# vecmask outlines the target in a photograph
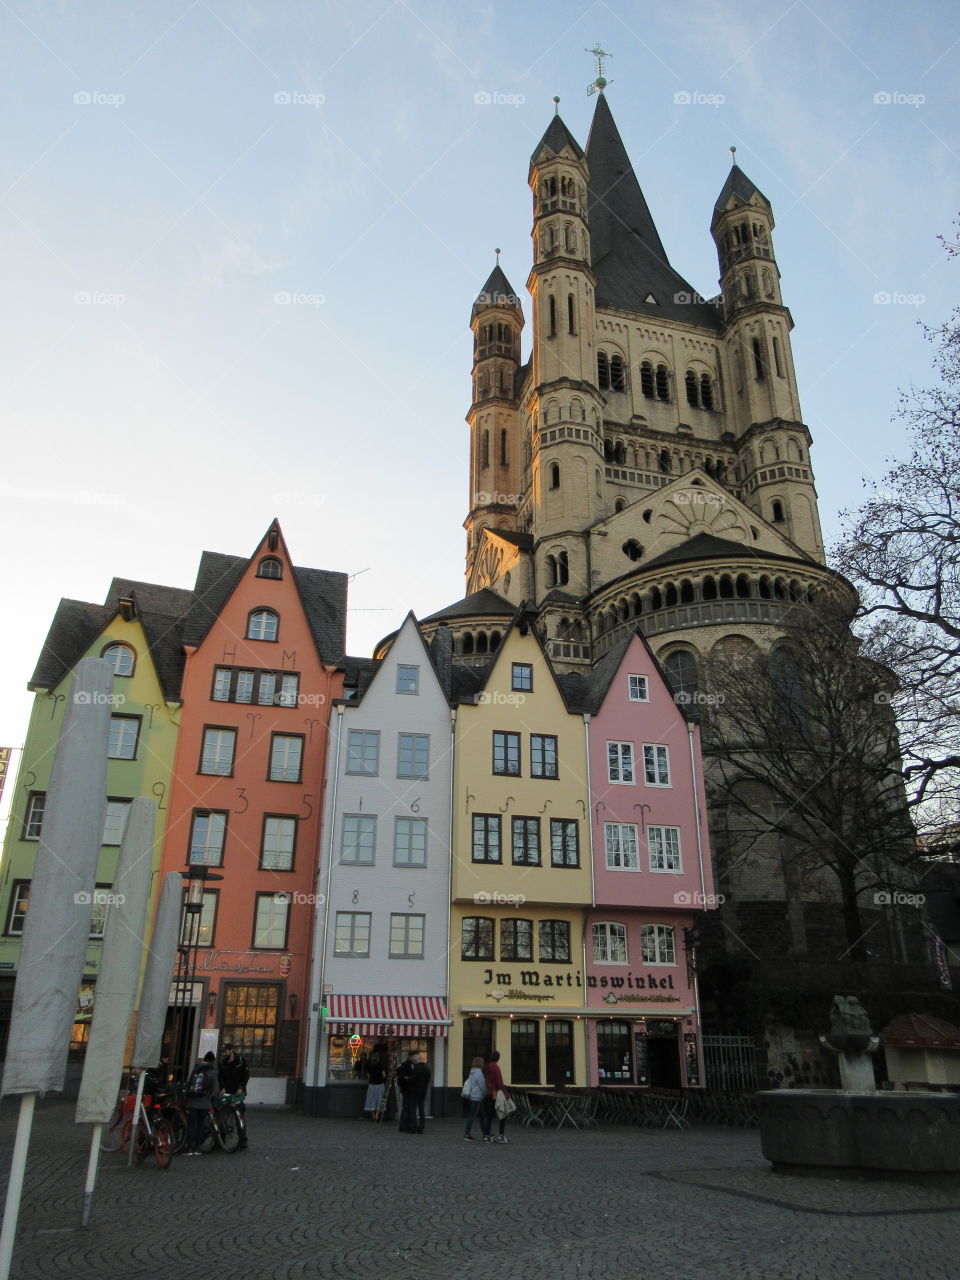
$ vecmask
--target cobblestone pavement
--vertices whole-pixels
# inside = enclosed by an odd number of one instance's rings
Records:
[[[423,1137],[363,1121],[317,1120],[286,1112],[252,1112],[248,1151],[176,1160],[166,1172],[150,1164],[128,1170],[121,1154],[104,1155],[91,1230],[78,1227],[89,1130],[73,1124],[73,1105],[53,1100],[38,1104],[13,1273],[14,1280],[160,1280],[213,1280],[223,1274],[250,1280],[366,1280],[444,1280],[467,1275],[507,1280],[909,1280],[955,1280],[960,1274],[960,1189],[784,1176],[771,1173],[753,1132],[699,1129],[682,1132],[610,1129],[591,1132],[513,1130],[511,1145],[467,1144],[457,1120],[429,1122]],[[0,1159],[5,1184],[18,1107],[9,1099],[0,1108]]]

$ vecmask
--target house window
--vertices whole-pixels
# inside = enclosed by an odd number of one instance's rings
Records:
[[[102,940],[104,935],[106,921],[112,897],[111,885],[105,884],[96,886],[94,892],[91,913],[89,938]]]
[[[531,734],[530,743],[531,765],[531,777],[537,778],[556,779],[558,775],[558,764],[557,737],[552,735]]]
[[[297,820],[296,816],[280,815],[265,815],[261,840],[260,869],[279,871],[288,871],[293,869],[297,834]]]
[[[654,398],[655,393],[654,388],[654,376],[652,364],[648,361],[643,361],[640,366],[641,392],[644,397],[649,398]]]
[[[397,778],[427,779],[429,775],[429,735],[399,733],[398,741]]]
[[[227,824],[227,813],[221,811],[193,810],[188,856],[188,864],[193,865],[202,865],[217,866],[222,865]]]
[[[38,840],[41,834],[43,815],[45,806],[46,792],[31,792],[28,799],[23,829],[23,840]]]
[[[635,824],[621,823],[604,823],[606,863],[607,870],[639,870],[637,839],[637,828]]]
[[[516,816],[512,818],[512,860],[514,865],[540,866],[540,847],[539,818]]]
[[[628,682],[629,700],[637,702],[649,702],[648,680],[646,676],[632,674],[628,676]]]
[[[515,960],[533,960],[533,926],[531,920],[520,918],[505,918],[500,922],[500,961]]]
[[[670,786],[669,761],[668,747],[664,746],[644,744],[643,748],[645,781],[648,786],[659,786],[666,787]]]
[[[427,859],[427,819],[398,817],[395,819],[394,838],[394,865],[400,867],[425,867]]]
[[[461,926],[461,959],[466,960],[492,960],[494,956],[494,922],[491,918],[481,917],[464,917]]]
[[[274,949],[281,950],[286,948],[290,900],[288,894],[271,892],[256,894],[255,916],[252,945],[257,950]]]
[[[134,650],[126,644],[117,643],[106,646],[100,657],[109,662],[112,667],[115,676],[130,677],[134,674],[136,661]]]
[[[539,1025],[535,1019],[515,1019],[510,1022],[511,1044],[511,1067],[510,1078],[512,1083],[519,1085],[538,1084],[540,1079],[539,1060]]]
[[[376,815],[356,815],[344,814],[341,841],[341,863],[347,865],[374,865],[375,859],[376,829]]]
[[[499,775],[520,776],[520,734],[511,732],[493,732],[493,773]]]
[[[686,650],[677,650],[668,656],[664,664],[664,669],[673,694],[674,700],[678,705],[686,705],[696,702],[699,689],[699,677],[696,659],[692,653]]]
[[[539,923],[539,956],[541,962],[551,962],[568,963],[570,959],[570,924],[566,920],[544,920]]]
[[[550,827],[551,837],[551,865],[555,867],[575,868],[579,866],[578,825],[577,820],[567,819],[551,819]]]
[[[130,799],[108,799],[106,805],[102,843],[106,846],[119,846],[122,842],[127,816],[131,803]]]
[[[201,911],[183,911],[180,944],[187,947],[198,946],[212,946],[214,941],[218,899],[218,891],[202,891]],[[184,904],[187,899],[184,894]]]
[[[371,913],[363,912],[337,912],[335,922],[334,955],[355,958],[368,958],[370,953]]]
[[[224,988],[222,1043],[232,1043],[251,1068],[272,1068],[275,1062],[277,1033],[281,1012],[281,984],[253,984],[225,983]]]
[[[211,698],[216,701],[261,705],[296,706],[299,698],[299,675],[286,672],[219,667],[215,671]]]
[[[249,615],[246,635],[247,639],[267,641],[276,641],[278,632],[279,616],[272,610],[262,609],[253,611]]]
[[[511,691],[518,691],[527,692],[532,691],[533,671],[532,665],[523,663],[512,663]]]
[[[140,724],[140,717],[113,715],[110,719],[108,757],[112,759],[132,760],[136,758],[137,747]]]
[[[501,863],[501,820],[499,814],[473,814],[473,847],[472,858],[473,862],[486,862]]]
[[[380,735],[378,731],[368,731],[350,730],[348,736],[347,759],[346,773],[351,774],[360,774],[377,777],[379,766],[379,743]]]
[[[670,399],[670,390],[669,375],[666,365],[660,364],[656,367],[655,379],[656,393],[657,399],[668,403]]]
[[[622,924],[602,922],[592,924],[592,942],[593,958],[595,962],[607,964],[628,964],[626,925]]]
[[[204,732],[199,773],[222,776],[232,776],[236,741],[236,730],[227,728],[205,728]]]
[[[651,965],[676,965],[674,929],[668,925],[641,925],[641,943],[643,963]]]
[[[304,740],[303,735],[289,735],[273,733],[271,740],[270,764],[268,780],[297,783],[301,781],[302,760]]]
[[[608,774],[608,780],[612,783],[632,784],[635,780],[634,773],[633,746],[631,742],[612,742],[607,742]]]
[[[647,836],[649,855],[649,868],[651,872],[678,872],[682,871],[680,849],[680,831],[677,827],[647,826]]]
[[[630,1023],[601,1020],[596,1022],[597,1054],[599,1080],[601,1084],[607,1081],[614,1081],[630,1083],[632,1079],[631,1029]]]
[[[282,565],[281,561],[274,557],[264,557],[259,563],[257,571],[257,576],[263,578],[278,579],[282,579]]]
[[[401,694],[418,694],[419,688],[419,666],[398,664],[396,676],[396,693]]]
[[[30,880],[15,880],[12,884],[10,900],[5,931],[7,935],[14,936],[22,935],[29,899],[30,889]]]
[[[390,914],[390,945],[389,954],[390,958],[407,958],[422,959],[424,955],[424,940],[425,918],[424,914]]]
[[[574,1024],[569,1020],[552,1018],[544,1023],[546,1070],[546,1080],[548,1084],[560,1085],[574,1083]]]

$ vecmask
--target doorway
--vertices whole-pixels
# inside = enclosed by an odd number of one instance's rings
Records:
[[[463,1029],[463,1063],[462,1080],[466,1079],[470,1072],[472,1060],[477,1056],[486,1060],[493,1051],[494,1019],[474,1017],[465,1019]]]
[[[672,1021],[662,1020],[647,1022],[647,1036],[649,1072],[650,1085],[654,1088],[671,1089],[678,1089],[682,1087],[677,1037],[678,1025]]]

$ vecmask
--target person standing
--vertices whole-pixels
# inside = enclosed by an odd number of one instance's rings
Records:
[[[249,1069],[243,1056],[237,1052],[232,1043],[225,1043],[222,1047],[222,1051],[219,1070],[219,1086],[227,1094],[245,1093],[249,1077]],[[236,1110],[243,1119],[240,1134],[239,1148],[244,1148],[248,1145],[245,1120],[245,1101],[241,1100],[236,1106]]]
[[[464,1140],[472,1141],[472,1125],[479,1114],[482,1135],[485,1142],[492,1141],[489,1119],[486,1106],[487,1090],[482,1057],[475,1057],[472,1061],[467,1083],[468,1089],[467,1097],[469,1109],[464,1135]]]
[[[366,1071],[368,1087],[364,1105],[364,1111],[368,1118],[372,1120],[376,1119],[382,1105],[386,1074],[385,1067],[378,1052],[375,1048],[369,1058]]]
[[[187,1083],[185,1104],[187,1115],[186,1156],[203,1154],[199,1149],[205,1138],[205,1118],[212,1104],[212,1099],[218,1088],[218,1075],[215,1055],[208,1051],[201,1062],[197,1063]]]
[[[423,1133],[425,1124],[425,1099],[430,1080],[430,1070],[423,1061],[419,1051],[411,1049],[407,1059],[398,1070],[397,1077],[402,1096],[402,1107],[399,1128],[400,1132]]]
[[[497,1116],[496,1109],[496,1101],[498,1093],[502,1092],[508,1099],[509,1097],[499,1065],[500,1055],[499,1051],[495,1051],[489,1055],[484,1072],[486,1087],[486,1102],[488,1122],[488,1135],[492,1127],[492,1120],[496,1115],[499,1121],[499,1134],[497,1141],[501,1144],[507,1144],[510,1140],[505,1137],[504,1130],[507,1116]]]

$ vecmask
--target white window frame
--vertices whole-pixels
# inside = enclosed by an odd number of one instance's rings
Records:
[[[106,647],[101,654],[101,658],[110,662],[114,675],[121,678],[130,678],[135,674],[136,664],[136,655],[134,649],[129,645],[122,642],[113,642]],[[119,669],[125,656],[129,661],[129,670],[123,671]]]
[[[41,838],[43,818],[47,793],[43,790],[29,794],[23,829],[23,841],[37,841]]]
[[[282,872],[294,870],[299,819],[294,815],[266,813],[264,817],[262,828],[259,869]],[[268,836],[268,825],[272,824],[285,824],[281,827],[275,826],[272,833],[274,847],[269,852],[267,848]],[[289,850],[285,847],[289,842]]]
[[[676,967],[676,943],[674,926],[660,924],[643,924],[640,929],[641,937],[641,951],[642,963],[647,966],[666,967]],[[646,951],[645,940],[650,938],[654,941],[653,951],[657,959],[646,959]],[[669,959],[660,958],[669,954]]]
[[[266,608],[252,610],[248,618],[245,638],[247,639],[272,643],[277,642],[279,633],[279,616],[274,610]],[[273,635],[262,634],[269,628],[263,624],[268,620],[273,622]],[[255,634],[255,618],[257,622],[256,630],[261,634]]]
[[[271,737],[268,780],[272,782],[288,782],[298,783],[302,780],[305,740],[303,735],[274,733]],[[294,771],[290,763],[292,744],[296,744],[296,770]],[[281,760],[277,759],[278,749],[281,748]]]
[[[665,744],[643,744],[644,785],[652,787],[668,787],[672,785],[670,778],[669,749]]]
[[[604,830],[605,867],[609,871],[618,871],[640,872],[638,834],[637,823],[605,822]],[[632,849],[625,852],[623,839],[625,831],[631,833]],[[619,847],[615,850],[611,850],[611,836],[616,831],[616,841]],[[620,866],[611,861],[611,852],[620,858]],[[632,863],[628,860],[632,857]]]
[[[187,856],[188,866],[222,866],[228,820],[227,811],[203,809],[194,811],[192,815]],[[207,833],[202,845],[197,842],[197,819],[207,819]],[[211,827],[219,827],[219,841],[211,841]],[[207,855],[213,854],[215,856],[194,856],[201,851]],[[209,819],[219,819],[219,823],[211,823]]]
[[[232,776],[234,766],[237,738],[237,729],[229,727],[204,727],[201,742],[201,755],[199,773],[209,776]],[[221,760],[223,744],[229,744],[229,760],[225,761]],[[208,747],[208,739],[216,738],[216,746],[212,751]],[[218,767],[204,767],[209,764],[213,764]],[[225,762],[227,767],[222,767]]]
[[[636,785],[636,766],[634,746],[633,741],[610,741],[606,742],[608,781],[613,785]],[[615,763],[612,757],[611,747],[615,750]],[[625,771],[631,775],[627,778],[622,777]]]
[[[23,923],[26,917],[27,909],[19,913],[17,909],[21,902],[26,902],[28,910],[31,884],[31,880],[24,879],[14,882],[11,892],[5,930],[5,935],[13,937],[21,937],[23,932]],[[14,922],[18,923],[20,928],[14,928]]]
[[[101,844],[108,847],[119,847],[122,843],[127,818],[132,801],[128,799],[116,798],[107,798],[104,816],[104,825]]]
[[[421,869],[427,867],[428,819],[403,816],[394,818],[393,866],[407,869]],[[400,831],[406,824],[406,859],[401,858],[401,846]],[[413,857],[416,852],[418,860]],[[422,851],[420,846],[422,841]]]
[[[591,923],[591,948],[594,963],[606,965],[629,965],[629,957],[626,925],[619,922],[604,921]],[[622,958],[613,958],[614,940],[622,944]],[[598,955],[598,943],[601,939],[605,955]]]
[[[349,729],[348,736],[345,773],[353,775],[375,777],[379,775],[380,741],[380,731],[372,731],[357,729]],[[359,752],[354,752],[352,744],[359,739]],[[366,767],[368,758],[372,756],[372,767]],[[352,767],[352,763],[357,761],[362,767]]]
[[[369,814],[343,814],[339,860],[341,865],[356,866],[374,866],[376,859],[376,832],[377,816]],[[369,858],[357,856],[369,846]],[[351,832],[355,834],[357,838],[351,841],[349,837]],[[352,857],[346,856],[350,850],[354,853]]]
[[[681,874],[683,869],[682,863],[680,827],[671,826],[647,825],[648,858],[649,870],[656,874]],[[658,861],[662,864],[657,866]]]
[[[261,893],[256,896],[253,937],[253,949],[258,950],[286,950],[289,930],[290,896],[283,893]],[[277,942],[261,940],[275,935],[278,921],[283,924],[281,941]]]
[[[333,955],[342,958],[369,958],[372,933],[372,916],[371,912],[337,911],[335,916],[333,946]],[[361,949],[357,946],[358,934],[362,936],[365,930],[365,949]],[[349,944],[345,947],[340,946],[342,940]],[[365,920],[365,925],[357,926],[361,920]]]
[[[647,676],[638,674],[628,674],[628,696],[630,701],[635,702],[649,702],[649,681]]]
[[[137,759],[141,723],[140,716],[113,715],[110,718],[110,725],[108,747],[108,758],[129,761]],[[122,754],[123,749],[130,745],[129,736],[132,728],[132,754]],[[114,729],[116,725],[117,731],[117,738],[114,742]]]
[[[426,917],[424,913],[391,913],[389,928],[389,950],[388,954],[390,959],[402,959],[423,960],[425,953],[425,927]],[[411,926],[414,921],[419,921],[419,951],[410,949],[411,935],[412,931]],[[399,940],[401,944],[401,949],[396,948],[394,943]]]
[[[419,694],[419,665],[413,664],[402,664],[398,663],[396,671],[396,683],[395,690],[397,694],[410,696]],[[408,682],[411,678],[408,673],[412,673],[412,687],[408,688],[401,687],[405,678]]]
[[[397,777],[404,779],[429,780],[430,742],[430,735],[426,734],[399,732],[397,742]],[[402,763],[405,749],[404,740],[413,744],[412,761],[408,767],[408,771],[402,772]],[[425,743],[425,757],[423,769],[418,768],[417,756],[421,753]]]

